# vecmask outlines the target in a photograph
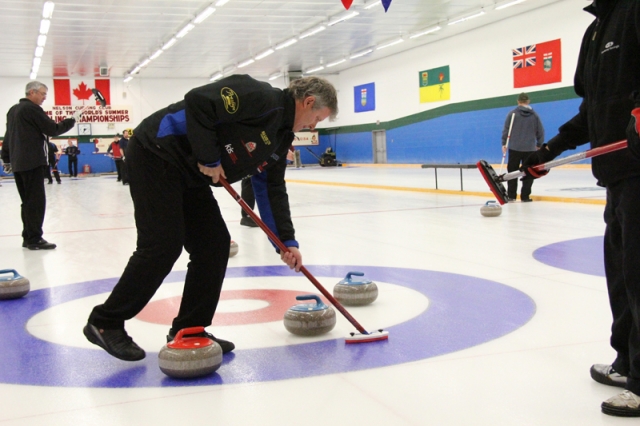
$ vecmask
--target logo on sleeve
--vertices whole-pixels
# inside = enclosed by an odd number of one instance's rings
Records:
[[[619,45],[614,45],[616,44],[612,41],[605,43],[605,49],[600,53],[602,54],[617,49],[621,48],[620,47]]]
[[[265,131],[262,131],[260,135],[263,141],[266,145],[270,145],[271,143],[271,142],[268,137]]]
[[[251,155],[252,152],[257,148],[257,144],[254,142],[249,142],[245,143],[244,141],[241,141],[248,154]]]
[[[228,153],[230,158],[234,164],[237,162],[237,157],[231,144],[226,144],[228,145],[225,145],[226,152]]]
[[[233,114],[238,111],[239,105],[239,99],[237,94],[231,89],[227,87],[223,87],[220,93],[223,100],[225,109],[229,114]]]

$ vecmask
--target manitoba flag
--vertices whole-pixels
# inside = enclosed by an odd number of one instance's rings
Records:
[[[105,98],[107,105],[110,105],[110,79],[81,80],[54,79],[54,104],[58,106],[77,104],[85,104],[85,101],[93,100],[92,88],[96,88],[102,93]],[[100,105],[97,101],[95,105]]]
[[[562,77],[561,66],[561,39],[550,41],[512,49],[513,66],[514,76],[514,88],[518,88],[560,82]]]

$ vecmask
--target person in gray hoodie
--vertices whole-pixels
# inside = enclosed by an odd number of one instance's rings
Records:
[[[502,134],[502,151],[504,156],[508,148],[508,155],[507,171],[511,172],[519,170],[521,163],[533,152],[540,148],[544,142],[544,128],[538,115],[529,104],[530,102],[529,96],[525,93],[521,93],[517,99],[517,107],[508,113],[505,122]],[[533,200],[530,197],[533,181],[533,177],[525,176],[522,180],[522,186],[520,196],[522,202],[529,202]],[[515,200],[517,196],[517,179],[512,179],[507,182],[508,186],[507,192],[510,201]]]

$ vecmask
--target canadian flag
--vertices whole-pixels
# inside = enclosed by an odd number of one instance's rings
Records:
[[[90,100],[93,95],[91,89],[95,88],[99,90],[105,98],[107,105],[110,105],[110,79],[94,79],[94,86],[88,86],[83,80],[74,81],[74,87],[72,91],[71,86],[71,79],[54,79],[54,105],[71,105],[80,101]],[[72,94],[75,98],[72,102]],[[96,101],[96,106],[100,103]]]

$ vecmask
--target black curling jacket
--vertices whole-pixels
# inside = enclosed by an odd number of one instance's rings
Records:
[[[10,163],[14,172],[28,171],[39,167],[48,165],[48,142],[49,136],[59,136],[74,127],[75,121],[72,117],[57,123],[49,117],[39,105],[26,98],[21,98],[19,103],[11,107],[7,115],[7,127],[2,148],[2,160],[6,163]]]
[[[548,146],[549,150],[556,155],[565,150],[590,142],[593,148],[626,139],[626,129],[634,103],[630,98],[632,92],[640,89],[640,0],[598,0],[584,9],[596,17],[595,21],[589,26],[582,41],[574,84],[576,93],[583,99],[577,115],[560,127],[558,135],[549,141]],[[625,149],[592,158],[592,171],[599,184],[603,186],[633,176],[640,175],[640,160],[635,159],[629,150]]]
[[[184,99],[157,112],[145,119],[134,131],[134,136],[145,147],[180,169],[188,186],[211,185],[211,178],[199,172],[198,163],[212,167],[221,164],[230,183],[251,175],[260,217],[287,247],[298,247],[292,222],[284,177],[286,166],[286,154],[293,141],[293,128],[295,112],[295,101],[287,89],[281,90],[245,75],[233,75],[216,82],[193,89],[185,95]]]

